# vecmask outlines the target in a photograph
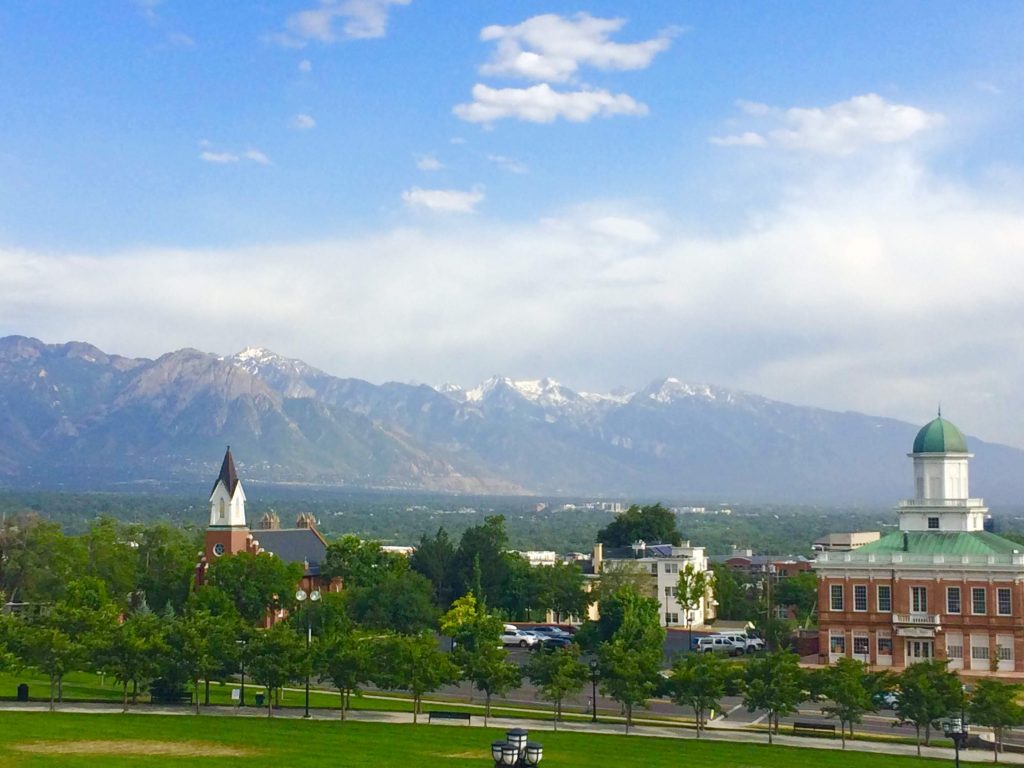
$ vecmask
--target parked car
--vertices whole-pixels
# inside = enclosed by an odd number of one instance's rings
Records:
[[[710,635],[698,639],[696,643],[695,650],[702,653],[717,653],[730,656],[738,656],[744,654],[744,648],[729,638],[717,635]]]
[[[501,639],[503,646],[515,646],[523,648],[534,648],[538,646],[541,641],[538,636],[527,631],[522,630],[513,625],[505,624]]]
[[[873,694],[873,701],[875,705],[882,709],[895,709],[898,702],[898,691],[884,691]]]
[[[572,637],[569,633],[558,627],[550,625],[543,625],[530,628],[529,631],[545,638],[555,637],[568,638]]]
[[[563,648],[572,645],[574,641],[571,636],[551,636],[546,638],[541,642],[544,648],[552,649]]]
[[[743,632],[738,631],[726,632],[715,633],[715,636],[720,636],[728,638],[742,648],[745,653],[752,653],[763,650],[765,646],[764,641],[760,638],[750,636]]]

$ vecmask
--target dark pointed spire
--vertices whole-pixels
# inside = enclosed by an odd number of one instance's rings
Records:
[[[228,445],[226,451],[218,478],[214,485],[214,491],[218,482],[223,482],[230,496],[234,496],[235,491],[239,481],[230,447]]]

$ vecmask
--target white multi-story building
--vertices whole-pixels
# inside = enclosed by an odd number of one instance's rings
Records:
[[[601,544],[595,545],[592,561],[593,571],[598,577],[613,570],[631,570],[646,583],[648,595],[657,598],[660,604],[661,624],[666,627],[702,626],[714,617],[714,602],[711,596],[709,565],[704,548],[691,546],[689,542],[683,542],[679,547],[668,544],[648,544],[639,540],[633,546],[605,550]],[[706,594],[688,611],[679,603],[678,596],[679,575],[690,564],[697,573],[708,573],[709,584]]]

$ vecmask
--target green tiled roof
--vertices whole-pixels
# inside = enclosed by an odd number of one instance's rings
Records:
[[[966,442],[960,430],[953,424],[939,416],[920,429],[914,441],[913,448],[913,453],[942,453],[946,452],[963,453],[967,452]]]
[[[1016,550],[1024,550],[1024,546],[986,531],[964,532],[912,531],[907,533],[908,553],[915,554],[970,555],[1011,554]],[[903,552],[903,532],[894,532],[855,550],[855,554],[890,553]]]

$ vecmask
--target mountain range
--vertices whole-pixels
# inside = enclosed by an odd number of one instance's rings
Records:
[[[230,444],[246,481],[495,494],[600,495],[615,497],[861,503],[894,502],[912,490],[908,452],[918,426],[886,418],[793,405],[742,392],[666,378],[633,393],[594,394],[575,391],[550,379],[522,381],[496,376],[471,389],[340,378],[267,350],[251,348],[226,358],[186,348],[151,360],[110,355],[86,343],[48,344],[18,335],[0,339],[0,484],[13,487],[81,488],[207,480],[215,474],[225,444]],[[1024,451],[971,438],[973,494],[1016,502]]]

